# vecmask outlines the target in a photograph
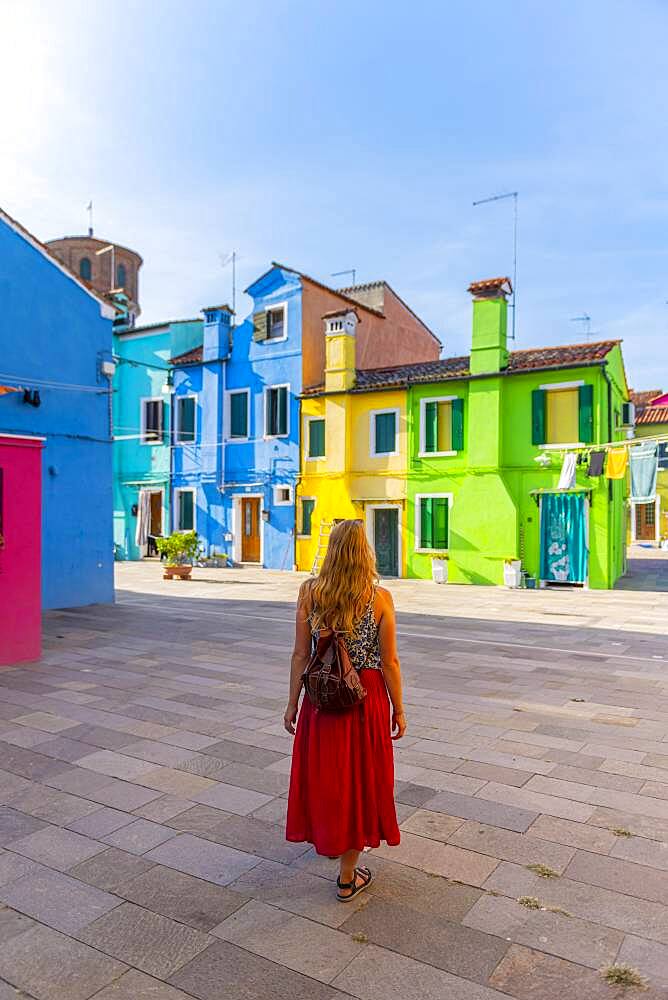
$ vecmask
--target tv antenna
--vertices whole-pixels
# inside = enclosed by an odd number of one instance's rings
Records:
[[[589,341],[591,334],[591,315],[584,313],[581,315],[570,318],[570,322],[582,323],[582,331],[586,341]]]
[[[329,276],[336,277],[346,275],[352,275],[352,286],[355,286],[356,282],[356,271],[355,267],[350,269],[344,270],[338,272],[334,272]]]
[[[236,315],[236,268],[237,254],[236,249],[226,254],[220,254],[221,267],[225,268],[228,264],[232,263],[232,309],[234,314]]]
[[[511,198],[513,199],[513,273],[512,284],[513,288],[511,308],[512,308],[512,328],[511,339],[516,340],[516,313],[517,281],[517,244],[518,222],[518,192],[514,191],[492,196],[474,201],[472,206],[476,207],[485,204]]]

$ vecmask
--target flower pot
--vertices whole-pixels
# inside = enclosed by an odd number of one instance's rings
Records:
[[[437,557],[432,557],[432,579],[434,583],[441,584],[447,583],[448,575],[448,561],[445,559]]]
[[[521,560],[512,560],[504,563],[504,585],[512,589],[516,589],[520,587],[521,583]]]
[[[192,572],[192,565],[175,565],[171,566],[167,565],[164,569],[163,579],[174,579],[189,580]]]

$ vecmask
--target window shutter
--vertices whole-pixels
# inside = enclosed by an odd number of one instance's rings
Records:
[[[422,498],[420,502],[421,507],[420,512],[421,535],[420,540],[420,548],[430,549],[433,548],[433,502],[432,498]]]
[[[434,401],[425,404],[424,416],[425,422],[425,451],[431,453],[437,451],[438,411],[438,403]]]
[[[325,456],[325,421],[321,419],[309,421],[308,426],[309,445],[308,454],[310,458],[316,458]]]
[[[579,441],[583,443],[591,443],[593,440],[593,386],[589,384],[580,385],[578,390],[579,400]]]
[[[396,413],[382,413],[375,416],[375,450],[377,454],[386,454],[395,451],[396,443]]]
[[[435,549],[448,549],[448,499],[444,497],[433,498],[434,517],[433,538],[433,544]]]
[[[263,310],[253,314],[253,340],[257,342],[266,340],[268,337],[268,329],[267,312]]]
[[[314,499],[302,499],[302,535],[310,535],[312,532],[312,516],[315,504]]]
[[[451,402],[451,418],[452,422],[451,429],[451,447],[453,451],[462,451],[464,447],[464,428],[463,399],[457,398]]]
[[[546,418],[545,391],[540,389],[536,389],[532,391],[532,444],[537,445],[544,444],[546,439]]]
[[[248,397],[246,393],[235,393],[230,396],[230,437],[248,437],[248,422],[247,403]]]
[[[278,427],[277,434],[282,435],[287,434],[287,407],[288,397],[287,390],[284,386],[283,388],[278,389]]]

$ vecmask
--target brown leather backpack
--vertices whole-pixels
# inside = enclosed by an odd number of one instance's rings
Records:
[[[343,637],[337,632],[327,629],[320,632],[316,645],[302,678],[306,693],[316,710],[331,711],[342,711],[358,704],[368,695],[358,673],[351,663]]]

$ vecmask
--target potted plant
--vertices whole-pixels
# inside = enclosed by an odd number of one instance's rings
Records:
[[[521,560],[514,557],[509,557],[504,559],[504,584],[511,589],[518,589],[521,585]]]
[[[448,559],[449,557],[447,553],[441,553],[440,555],[432,557],[432,579],[434,583],[441,584],[447,583],[448,577]]]
[[[156,545],[160,554],[166,556],[163,578],[168,579],[174,578],[183,579],[190,579],[192,571],[192,563],[197,557],[200,547],[198,536],[194,530],[187,532],[174,532],[165,538],[156,538]]]

